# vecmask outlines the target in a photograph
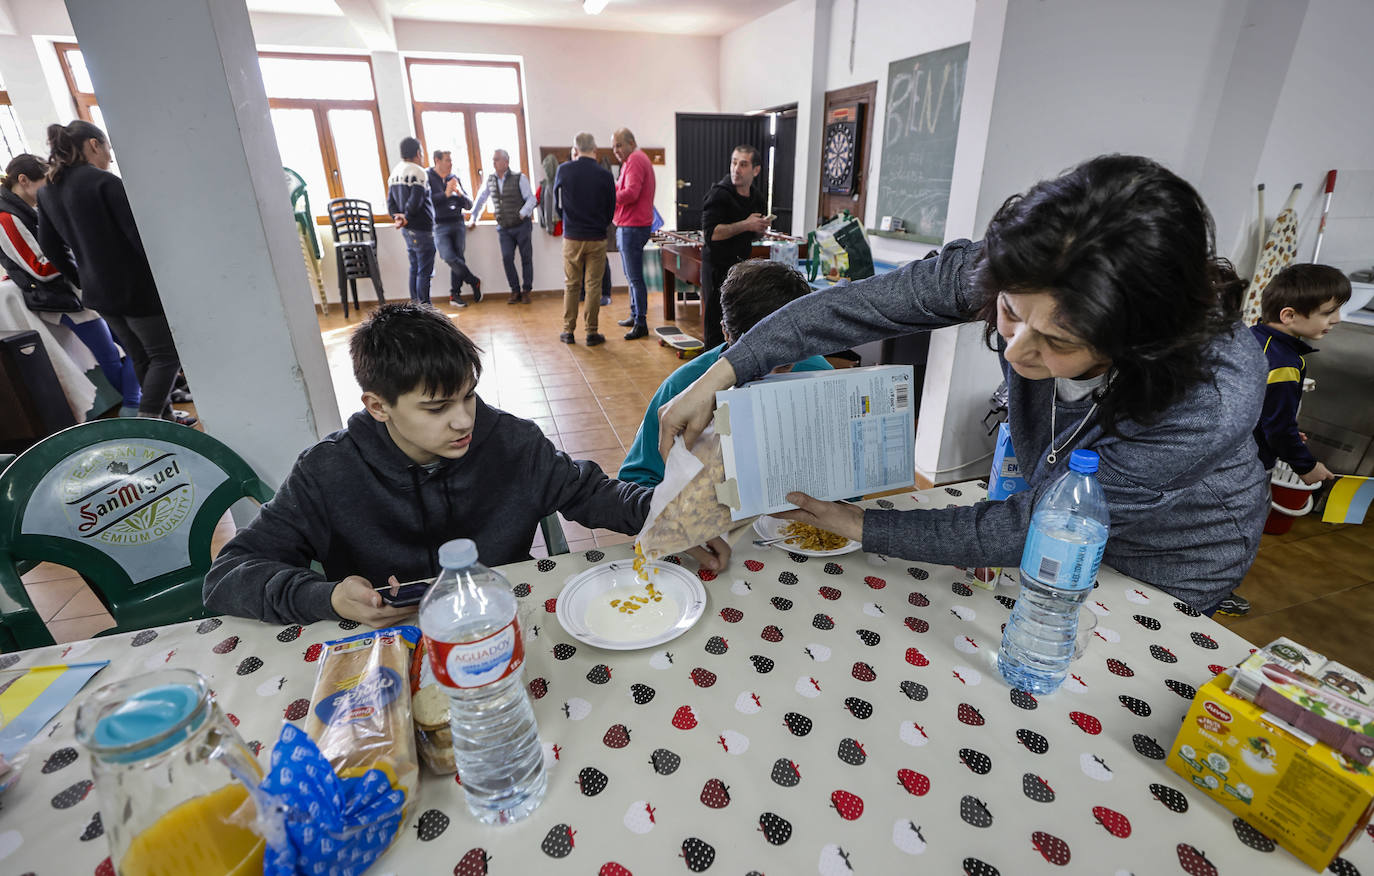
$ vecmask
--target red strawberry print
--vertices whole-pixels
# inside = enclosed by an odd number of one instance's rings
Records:
[[[957,716],[959,721],[971,726],[984,726],[985,720],[979,711],[972,705],[966,703],[962,703],[958,705]]]
[[[930,605],[929,599],[922,593],[918,591],[912,591],[908,597],[908,602],[912,605],[918,607],[926,607]]]
[[[1070,851],[1068,845],[1061,839],[1042,831],[1035,831],[1032,835],[1032,845],[1048,862],[1060,866],[1066,866],[1070,860]]]
[[[213,647],[212,652],[218,654],[226,654],[231,652],[236,648],[239,643],[239,637],[235,636],[230,636]]]
[[[615,724],[610,727],[603,736],[603,744],[610,748],[617,749],[626,747],[630,741],[630,730],[622,724]]]
[[[923,796],[930,791],[930,779],[925,775],[907,768],[898,769],[897,777],[900,784],[907,792],[915,796]]]
[[[1126,816],[1107,807],[1096,806],[1091,810],[1095,818],[1109,833],[1119,838],[1129,837],[1131,833],[1131,825]]]
[[[1218,872],[1216,867],[1206,857],[1205,852],[1185,843],[1181,843],[1176,846],[1176,850],[1180,867],[1191,876],[1217,876]]]
[[[308,714],[310,704],[310,700],[306,698],[299,698],[288,705],[284,711],[285,720],[292,721],[300,720]]]
[[[783,640],[783,634],[779,627],[775,625],[766,625],[761,632],[761,638],[766,641],[775,643]]]
[[[870,682],[875,680],[877,676],[872,666],[862,661],[854,662],[851,672],[851,675],[857,680],[865,682]]]
[[[914,632],[922,634],[926,633],[929,628],[929,623],[923,619],[915,617],[906,617],[904,621],[905,625]]]
[[[743,618],[743,614],[739,609],[727,607],[720,610],[720,616],[726,623],[737,623]]]
[[[683,705],[676,710],[671,722],[674,727],[681,730],[689,730],[697,726],[697,720],[690,705]]]
[[[924,656],[918,649],[913,647],[905,650],[905,661],[914,666],[921,667],[929,665],[929,659]]]
[[[1102,726],[1099,720],[1088,714],[1077,711],[1069,712],[1069,719],[1084,732],[1090,735],[1096,735],[1100,734],[1102,730]]]
[[[871,589],[880,590],[886,587],[886,581],[880,577],[872,576],[865,576],[864,581]]]
[[[551,614],[556,613],[556,605],[557,599],[555,597],[544,600],[544,608],[546,612]]]
[[[226,713],[226,716],[233,726],[238,727],[240,723],[240,719],[236,715],[232,713]]]
[[[701,803],[711,808],[718,809],[728,806],[730,802],[729,788],[719,778],[712,778],[705,783],[699,797]]]
[[[864,804],[860,797],[850,792],[843,790],[834,790],[830,796],[831,804],[843,819],[852,821],[860,817],[863,813]]]
[[[717,675],[711,671],[698,667],[692,670],[690,675],[695,685],[704,688],[708,688],[715,684],[717,680]]]
[[[699,578],[704,582],[714,581],[717,576],[715,572],[708,569],[701,568],[697,573]]]
[[[757,573],[765,567],[764,563],[757,560],[751,559],[745,561],[744,565],[749,571]]]
[[[529,684],[529,692],[534,699],[540,699],[547,694],[548,686],[547,680],[541,677],[532,680]]]
[[[316,662],[322,653],[323,645],[319,643],[315,643],[310,645],[303,654],[304,662]]]
[[[598,870],[598,876],[632,876],[631,872],[623,866],[615,862],[607,862]]]
[[[116,874],[110,857],[106,857],[96,868],[94,872],[94,876],[116,876]]]
[[[1118,676],[1128,678],[1133,677],[1135,673],[1129,666],[1122,661],[1114,658],[1107,659],[1107,667],[1110,672]]]
[[[818,589],[819,596],[827,600],[838,600],[842,594],[838,589],[828,586],[824,586]]]
[[[1226,671],[1227,667],[1217,664],[1208,664],[1207,668],[1214,676]]]

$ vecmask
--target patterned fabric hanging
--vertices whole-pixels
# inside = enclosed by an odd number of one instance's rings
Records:
[[[1257,258],[1254,274],[1247,289],[1242,316],[1246,325],[1253,325],[1259,322],[1261,315],[1261,301],[1263,290],[1276,274],[1296,259],[1298,238],[1298,220],[1294,205],[1298,194],[1302,187],[1300,182],[1293,189],[1285,204],[1272,225],[1264,245]]]

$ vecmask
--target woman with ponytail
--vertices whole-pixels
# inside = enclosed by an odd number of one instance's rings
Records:
[[[98,126],[78,119],[66,126],[53,124],[47,129],[51,152],[46,185],[38,190],[38,243],[50,261],[70,283],[80,288],[85,305],[103,316],[129,354],[143,393],[136,415],[193,424],[195,419],[171,408],[170,395],[180,367],[179,357],[121,179],[107,170],[113,160],[108,139]]]
[[[140,401],[140,387],[130,360],[122,357],[104,320],[94,311],[83,307],[77,292],[43,253],[37,242],[37,193],[46,183],[47,165],[36,156],[25,153],[13,157],[0,176],[0,265],[20,289],[26,307],[48,324],[67,327],[90,349],[106,378],[122,395],[121,416],[136,416]]]

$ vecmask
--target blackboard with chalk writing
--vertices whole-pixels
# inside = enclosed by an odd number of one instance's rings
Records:
[[[908,237],[935,244],[943,243],[969,47],[967,43],[900,60],[889,65],[886,112],[881,130],[882,159],[877,199],[877,217],[900,217]]]

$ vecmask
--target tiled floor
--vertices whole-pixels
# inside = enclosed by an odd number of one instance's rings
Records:
[[[507,306],[502,293],[462,310],[439,304],[483,350],[484,373],[478,389],[489,403],[536,421],[556,445],[575,456],[594,460],[610,473],[618,470],[654,390],[682,362],[649,338],[626,343],[614,321],[628,313],[624,291],[617,289],[611,307],[603,309],[600,329],[609,339],[602,347],[586,348],[580,328],[576,346],[560,344],[562,298],[551,293],[536,293],[532,305]],[[1241,591],[1254,605],[1250,617],[1218,620],[1252,642],[1263,644],[1282,634],[1308,645],[1368,675],[1374,675],[1374,656],[1367,646],[1374,616],[1374,521],[1358,526],[1333,527],[1306,516],[1286,536],[1265,536],[1258,558]],[[84,584],[67,570],[45,564],[24,577],[31,596],[59,642],[83,638],[109,626],[112,621]],[[346,346],[358,316],[345,320],[337,304],[319,321],[344,418],[359,408],[359,390],[353,380]],[[625,541],[625,535],[564,523],[565,533],[573,550]],[[215,551],[233,532],[227,518],[216,531]],[[651,313],[661,312],[657,296],[652,296]]]

